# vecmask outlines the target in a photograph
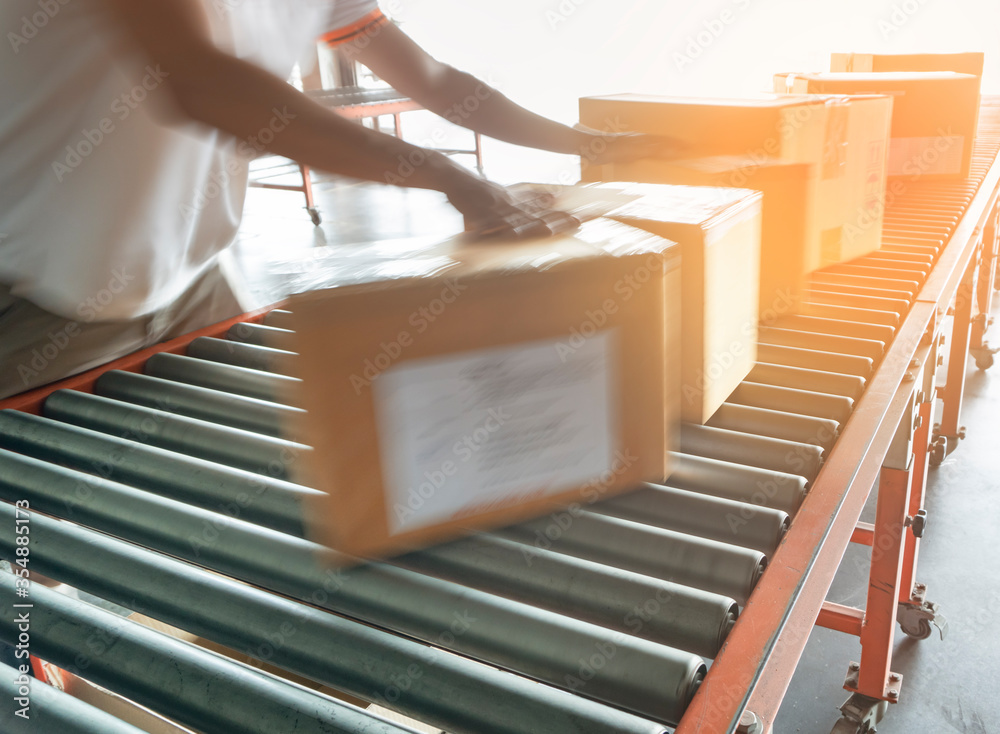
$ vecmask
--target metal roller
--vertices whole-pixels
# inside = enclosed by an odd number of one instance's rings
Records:
[[[366,700],[374,701],[455,734],[524,734],[534,729],[551,734],[603,734],[610,731],[632,734],[663,734],[663,727],[612,708],[459,656],[451,655],[355,621],[295,602],[95,531],[36,514],[31,517],[31,563],[39,572],[118,604],[144,607],[160,621],[270,662],[282,668]],[[280,645],[260,644],[290,624],[294,634],[284,636]],[[0,502],[0,521],[13,525],[13,507]],[[14,538],[0,534],[0,549],[12,553]],[[389,686],[388,681],[399,681],[406,685]]]
[[[612,497],[592,506],[593,512],[612,516],[757,550],[769,557],[773,553],[789,525],[788,515],[781,511],[660,485],[644,484],[641,489]]]
[[[151,376],[273,402],[287,402],[288,397],[301,380],[292,377],[174,354],[163,352],[150,356],[145,365],[145,373]]]
[[[680,449],[684,454],[698,456],[803,476],[810,483],[814,480],[822,465],[823,449],[815,444],[783,440],[707,426],[683,424],[680,433]]]
[[[745,603],[764,570],[765,558],[760,552],[627,520],[601,515],[583,510],[567,510],[494,532],[499,535],[536,548],[548,549],[733,598],[741,605]]]
[[[806,293],[807,302],[803,304],[803,309],[809,311],[816,306],[825,306],[836,309],[864,310],[875,310],[885,313],[894,313],[901,317],[909,311],[909,303],[906,299],[852,295],[847,293],[837,292],[826,288],[814,287]]]
[[[933,239],[886,237],[883,241],[882,249],[886,251],[903,253],[918,254],[925,254],[935,260],[943,244],[942,239],[935,240]]]
[[[72,696],[51,685],[44,684],[29,675],[27,685],[31,688],[24,689],[19,685],[20,671],[0,663],[0,692],[5,704],[0,710],[0,730],[8,734],[46,733],[71,734],[146,734],[142,730]],[[29,718],[18,717],[14,711],[25,707]],[[27,705],[23,706],[17,699],[26,692]]]
[[[879,341],[773,327],[761,327],[759,329],[760,343],[773,344],[801,348],[833,351],[865,357],[877,362],[880,358],[885,348],[885,344]]]
[[[29,456],[144,489],[203,508],[214,510],[283,532],[303,537],[304,505],[310,497],[323,493],[296,484],[127,440],[77,426],[21,412],[5,410],[0,412],[0,446]]]
[[[861,396],[867,381],[860,376],[820,370],[814,370],[791,366],[757,362],[746,377],[748,381],[763,384],[768,384],[817,392],[844,396],[855,400]]]
[[[873,360],[864,357],[834,353],[820,350],[803,349],[778,345],[758,344],[757,358],[760,362],[853,375],[868,379],[873,369]]]
[[[860,268],[878,273],[884,273],[885,277],[893,277],[897,272],[901,277],[914,279],[921,283],[925,279],[930,269],[927,263],[919,259],[894,259],[891,253],[881,253],[880,257],[867,256],[861,260],[856,261],[855,265]]]
[[[226,338],[235,342],[250,344],[288,351],[293,351],[292,344],[292,338],[293,332],[289,330],[265,325],[246,322],[241,322],[233,326],[227,331]]]
[[[30,633],[32,653],[100,686],[119,692],[135,702],[205,734],[259,734],[294,731],[298,734],[406,734],[416,734],[415,730],[383,719],[352,705],[338,701],[268,675],[99,608],[39,585],[31,586]],[[0,573],[0,600],[7,609],[18,603],[13,574]],[[14,615],[0,616],[0,632],[7,641],[17,639],[17,626],[10,620]],[[115,631],[109,642],[109,630]]]
[[[901,245],[908,245],[926,247],[930,247],[939,252],[944,245],[946,238],[941,237],[930,233],[924,233],[908,234],[903,231],[905,228],[892,227],[884,231],[883,236],[883,248],[887,244],[892,246]]]
[[[924,253],[914,253],[883,248],[866,256],[870,260],[874,260],[890,262],[903,262],[916,264],[929,268],[933,265],[934,259],[932,255]]]
[[[685,652],[460,585],[380,563],[334,569],[329,565],[349,560],[313,543],[95,477],[90,477],[1,451],[10,464],[20,463],[16,481],[0,482],[0,490],[6,498],[30,499],[32,507],[59,517],[69,517],[86,525],[271,590],[464,654],[661,722],[676,724],[706,671],[700,658]],[[80,498],[69,504],[66,497]]]
[[[889,209],[883,222],[896,231],[910,231],[919,232],[946,237],[950,235],[951,225],[947,222],[932,215],[912,216],[900,217],[893,211]],[[866,256],[854,262],[857,266],[866,265],[872,261]]]
[[[792,516],[796,513],[807,492],[805,479],[800,476],[704,458],[672,453],[673,470],[667,482],[669,486],[718,497],[781,510]]]
[[[783,317],[776,322],[775,326],[796,330],[877,341],[887,344],[892,340],[894,333],[893,326],[870,322],[862,322],[836,318],[823,317],[816,315],[792,315]]]
[[[810,288],[866,297],[877,297],[895,300],[904,300],[909,304],[914,295],[912,291],[894,284],[886,286],[868,283],[866,279],[850,276],[827,275],[821,272],[812,273]]]
[[[908,305],[905,301],[901,302],[890,301],[886,304],[882,304],[861,306],[844,303],[838,305],[812,301],[814,293],[810,292],[806,297],[806,301],[801,304],[801,313],[805,316],[812,316],[827,319],[843,320],[857,324],[876,324],[894,328],[898,326],[901,314],[906,312]],[[902,303],[902,310],[897,310]],[[896,307],[886,308],[887,305]]]
[[[59,390],[49,395],[43,406],[43,414],[47,417],[144,443],[284,479],[289,477],[293,468],[311,448],[305,445],[234,428],[226,427],[157,410],[71,390]]]
[[[293,369],[292,361],[297,356],[293,352],[229,340],[210,337],[196,337],[187,347],[187,355],[194,358],[238,366],[251,369],[282,374],[291,374]]]
[[[111,370],[100,376],[94,386],[94,393],[110,398],[241,429],[278,437],[288,433],[282,426],[287,426],[305,411],[293,407],[159,378],[125,371]]]
[[[483,534],[391,559],[392,564],[500,595],[709,658],[715,657],[737,617],[737,603],[730,598],[552,551],[529,547],[500,537]]]
[[[815,273],[811,276],[814,283],[836,286],[846,286],[863,290],[862,294],[877,295],[893,298],[905,297],[908,301],[915,296],[918,284],[914,282],[884,278],[866,277],[860,275],[850,274],[830,273],[821,271]]]
[[[916,206],[911,202],[907,200],[906,205],[893,205],[890,210],[895,217],[901,214],[911,215],[915,217],[931,217],[936,220],[941,221],[953,226],[957,225],[962,217],[955,211],[953,206],[942,207],[938,201],[937,204],[931,204],[926,208],[921,208]]]
[[[268,326],[285,329],[290,328],[290,324],[292,312],[284,309],[271,309],[263,318],[262,323]]]
[[[839,425],[831,420],[732,403],[723,403],[705,424],[711,427],[774,438],[817,445],[828,451],[832,447],[839,432]]]
[[[920,283],[927,274],[923,271],[914,267],[910,269],[882,267],[872,264],[841,264],[828,267],[828,272],[835,274],[855,275],[867,278],[884,279],[890,281],[899,281],[905,283],[908,287],[919,288]]]
[[[853,410],[854,401],[847,397],[771,385],[766,385],[744,381],[730,395],[728,402],[829,419],[843,426]]]

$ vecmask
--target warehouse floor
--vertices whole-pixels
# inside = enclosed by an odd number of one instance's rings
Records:
[[[935,629],[930,639],[915,642],[897,630],[893,670],[904,675],[900,703],[892,707],[878,729],[881,734],[956,732],[963,734],[993,734],[1000,731],[1000,637],[996,630],[1000,601],[1000,558],[994,546],[1000,514],[1000,365],[984,373],[969,362],[963,420],[969,436],[939,468],[930,470],[927,498],[928,526],[921,548],[918,578],[928,586],[928,599],[939,603],[950,628],[943,642]],[[344,181],[331,181],[317,186],[317,202],[325,218],[322,227],[314,228],[304,210],[302,194],[250,189],[238,253],[260,306],[283,295],[273,273],[308,261],[327,244],[350,248],[353,243],[415,235],[447,234],[461,227],[461,220],[438,193],[359,187]],[[838,708],[848,696],[841,688],[849,661],[859,659],[860,648],[857,638],[817,627],[811,637],[778,716],[775,733],[827,734],[839,718]],[[868,548],[851,546],[828,596],[831,601],[860,607],[865,599]],[[876,503],[873,495],[861,519],[872,522]],[[1000,325],[993,329],[993,342],[1000,344]],[[279,258],[279,266],[267,264]]]

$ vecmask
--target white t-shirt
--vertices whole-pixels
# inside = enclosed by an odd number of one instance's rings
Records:
[[[66,318],[88,321],[136,318],[167,306],[216,260],[219,252],[232,243],[240,221],[247,182],[247,142],[192,122],[167,127],[156,109],[167,100],[163,68],[124,49],[132,47],[96,0],[4,0],[0,5],[0,28],[4,60],[0,64],[0,282],[10,286],[13,294]],[[378,14],[377,0],[202,0],[217,45],[286,79],[296,61],[304,60],[318,36]],[[284,125],[278,109],[271,127]]]

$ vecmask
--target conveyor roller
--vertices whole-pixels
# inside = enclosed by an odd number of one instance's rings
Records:
[[[296,535],[303,535],[303,506],[308,496],[318,491],[277,479],[132,441],[42,417],[4,409],[0,414],[0,445],[26,455],[143,489],[207,509],[218,510],[263,526]]]
[[[504,734],[521,734],[537,726],[553,734],[604,734],[609,731],[631,734],[663,734],[663,727],[604,705],[371,627],[270,593],[97,532],[36,514],[32,517],[31,556],[39,571],[116,603],[145,609],[159,620],[238,650],[246,650],[316,681],[403,712],[457,734],[479,734],[486,731]],[[13,525],[14,509],[0,502],[0,518]],[[13,538],[0,535],[0,549],[12,552]],[[284,628],[281,644],[262,643]]]
[[[763,553],[711,540],[591,512],[583,511],[574,517],[563,512],[563,522],[546,517],[497,531],[500,536],[512,539],[532,547],[548,548],[589,560],[731,597],[741,604],[745,603],[763,571],[766,562]]]
[[[0,450],[3,472],[0,489],[6,500],[28,498],[32,506],[50,514],[83,522],[95,528],[191,562],[203,564],[244,581],[406,634],[564,688],[568,670],[588,681],[581,694],[666,723],[677,722],[706,668],[698,657],[672,648],[455,584],[379,563],[334,570],[326,564],[339,560],[313,543],[128,487]],[[463,630],[441,638],[459,620]]]
[[[61,390],[53,393],[45,402],[45,416],[51,418],[175,451],[280,478],[287,478],[302,452],[312,450],[304,445],[273,437],[172,414],[167,412],[128,404],[102,397],[69,390]]]

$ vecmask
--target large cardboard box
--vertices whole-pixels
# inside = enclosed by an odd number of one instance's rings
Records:
[[[599,167],[604,181],[659,183],[750,189],[763,193],[759,274],[759,296],[758,317],[763,324],[771,323],[781,316],[796,311],[806,287],[808,274],[818,268],[821,260],[818,189],[821,178],[817,174],[817,165],[784,161],[765,156],[713,156],[704,158],[675,160],[642,160]]]
[[[754,98],[701,98],[630,94],[582,97],[579,102],[580,122],[590,128],[620,132],[628,131],[663,135],[680,139],[687,147],[685,155],[691,158],[720,155],[763,156],[795,162],[820,163],[827,153],[827,104],[824,100],[778,95],[764,95]],[[602,180],[587,177],[585,165],[585,180]]]
[[[665,402],[665,345],[666,281],[677,247],[656,236],[613,222],[590,222],[575,234],[524,243],[472,245],[454,241],[427,249],[421,276],[419,257],[405,264],[409,277],[378,276],[366,282],[295,295],[288,302],[302,382],[298,402],[308,408],[297,434],[315,449],[305,481],[326,492],[309,514],[310,534],[315,540],[355,557],[385,555],[453,537],[471,529],[504,525],[577,501],[587,502],[667,474],[668,430]]]
[[[758,313],[762,194],[745,189],[622,183],[603,183],[564,188],[556,194],[556,207],[574,212],[584,210],[589,196],[609,203],[604,216],[648,231],[679,244],[681,260],[680,354],[667,354],[668,362],[680,360],[680,408],[682,420],[702,424],[714,414],[751,370],[756,360]]]
[[[950,179],[968,177],[970,169],[972,152],[978,121],[980,77],[952,72],[877,72],[863,73],[831,72],[827,73],[781,73],[774,76],[775,91],[797,94],[878,94],[894,96],[888,167],[888,176],[920,177],[930,179]]]
[[[984,53],[980,52],[963,53],[884,54],[860,53],[832,53],[830,71],[835,72],[886,72],[909,71],[947,71],[982,76],[984,67]]]
[[[807,274],[821,267],[823,232],[844,211],[842,202],[822,197],[821,182],[840,179],[846,172],[846,101],[845,97],[775,94],[746,99],[665,97],[626,94],[580,99],[581,124],[600,129],[623,130],[676,137],[688,146],[683,160],[644,160],[623,164],[593,165],[582,159],[583,181],[613,181],[723,186],[751,188],[765,193],[760,275],[760,316],[765,321],[797,307]],[[782,201],[769,201],[768,190],[772,197],[787,197]],[[800,168],[788,168],[786,164],[801,164]]]

